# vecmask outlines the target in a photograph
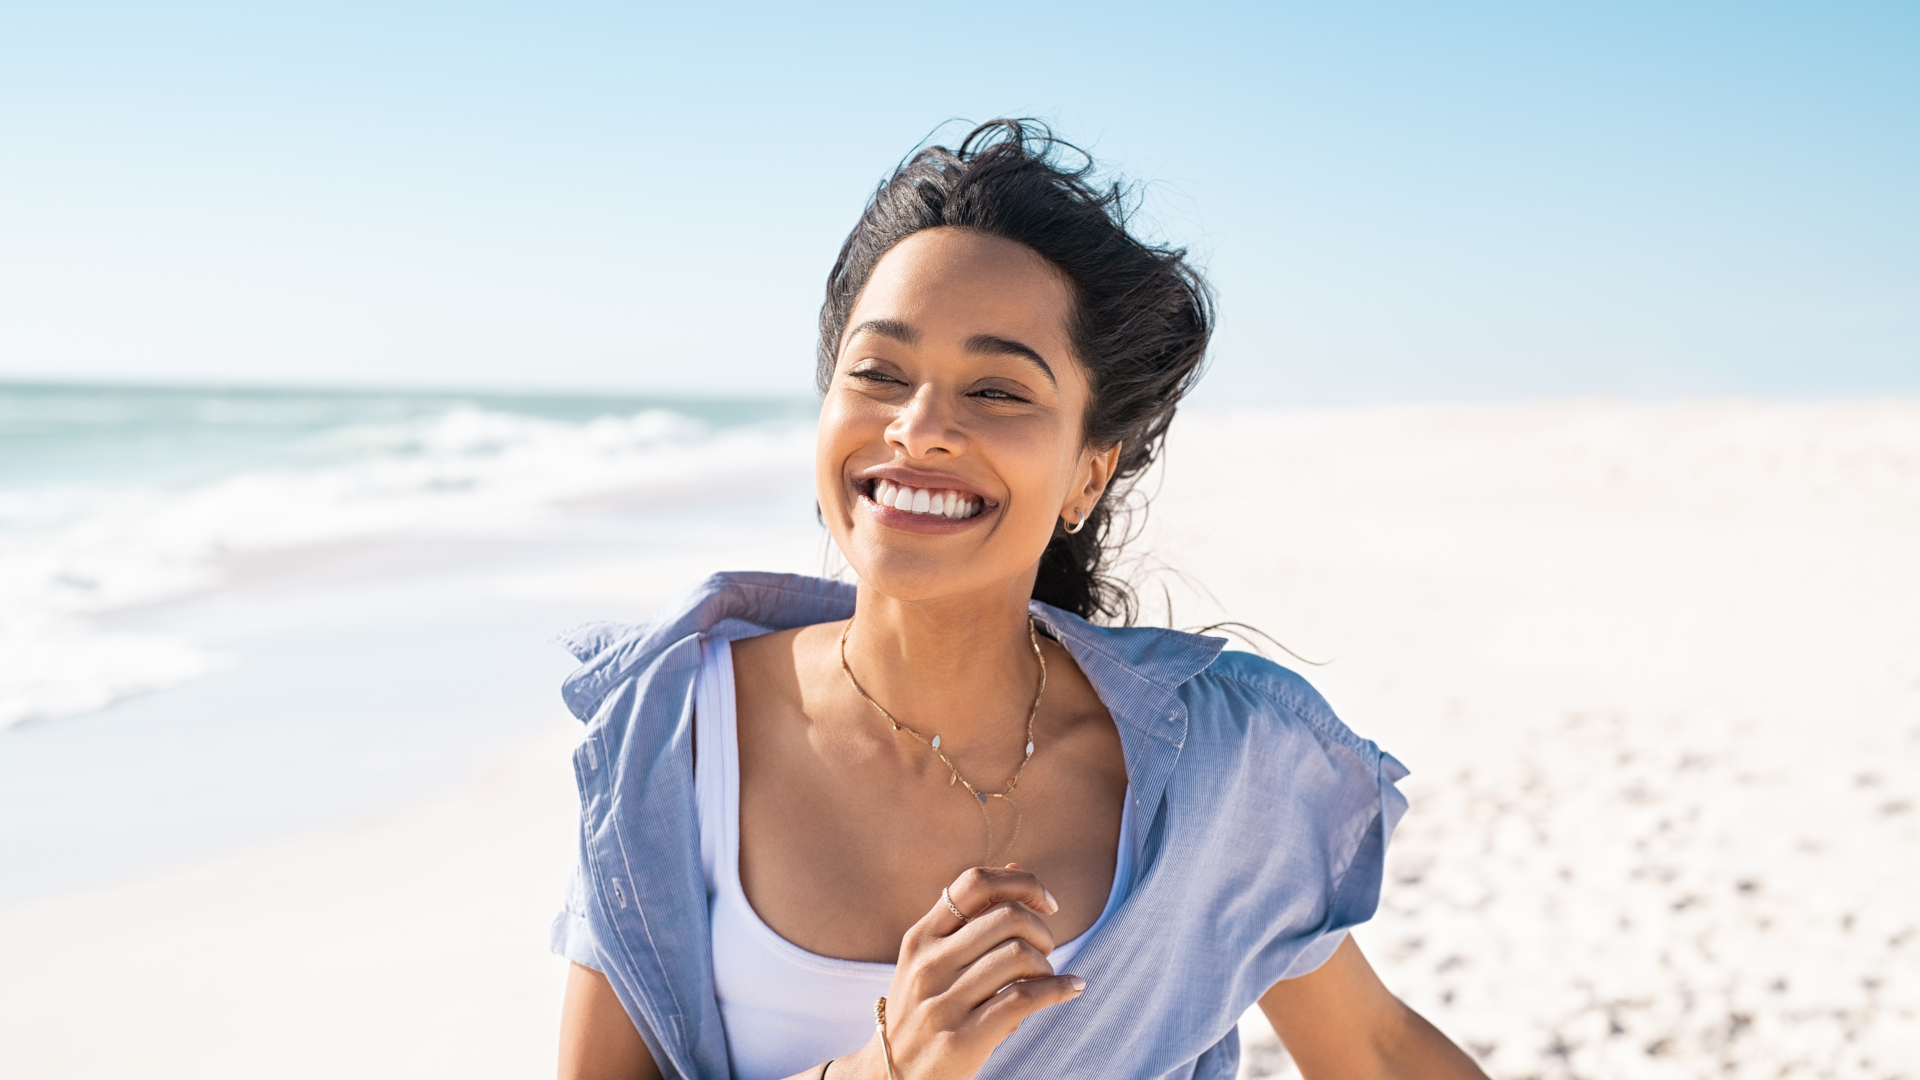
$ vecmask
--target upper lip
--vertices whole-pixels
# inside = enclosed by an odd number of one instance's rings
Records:
[[[980,500],[984,506],[997,505],[996,501],[987,496],[976,487],[954,477],[900,466],[889,465],[869,468],[855,473],[856,482],[864,489],[870,489],[873,480],[885,479],[906,487],[933,490],[952,490]]]

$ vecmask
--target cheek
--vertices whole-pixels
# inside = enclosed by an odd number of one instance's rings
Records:
[[[849,405],[844,395],[830,394],[823,403],[817,426],[815,464],[816,494],[823,508],[846,502],[844,472],[849,458],[870,441],[874,425],[861,409]]]
[[[1051,522],[1075,481],[1079,455],[1062,432],[1054,431],[1041,436],[1003,443],[1000,471],[1009,484],[1013,507],[1020,521],[1037,523],[1036,527],[1050,531]]]

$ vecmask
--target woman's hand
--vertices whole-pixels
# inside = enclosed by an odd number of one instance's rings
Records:
[[[1087,984],[1075,975],[1056,975],[1046,959],[1055,942],[1040,915],[1056,913],[1059,904],[1034,876],[1011,864],[1005,869],[973,868],[960,875],[948,890],[954,906],[969,917],[963,922],[941,900],[904,935],[886,1006],[888,1039],[898,1080],[971,1080],[991,1053],[1033,1013],[1079,996]],[[853,1060],[836,1061],[830,1074],[882,1078],[886,1076],[884,1049],[878,1034]]]

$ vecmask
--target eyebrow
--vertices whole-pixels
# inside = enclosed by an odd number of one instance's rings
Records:
[[[965,346],[966,351],[977,354],[1015,356],[1029,361],[1038,367],[1052,385],[1057,387],[1057,380],[1051,368],[1038,352],[1021,343],[986,334],[977,334],[967,339]]]
[[[872,333],[892,339],[906,345],[917,345],[920,338],[918,331],[901,320],[883,319],[866,320],[852,329],[847,335],[848,341],[863,333]]]

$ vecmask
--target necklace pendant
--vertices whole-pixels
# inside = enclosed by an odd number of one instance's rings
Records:
[[[981,804],[985,804],[988,796],[984,793],[978,792],[974,792],[975,796]]]
[[[935,734],[932,738],[930,746],[937,750],[940,748],[942,740],[940,734]]]

